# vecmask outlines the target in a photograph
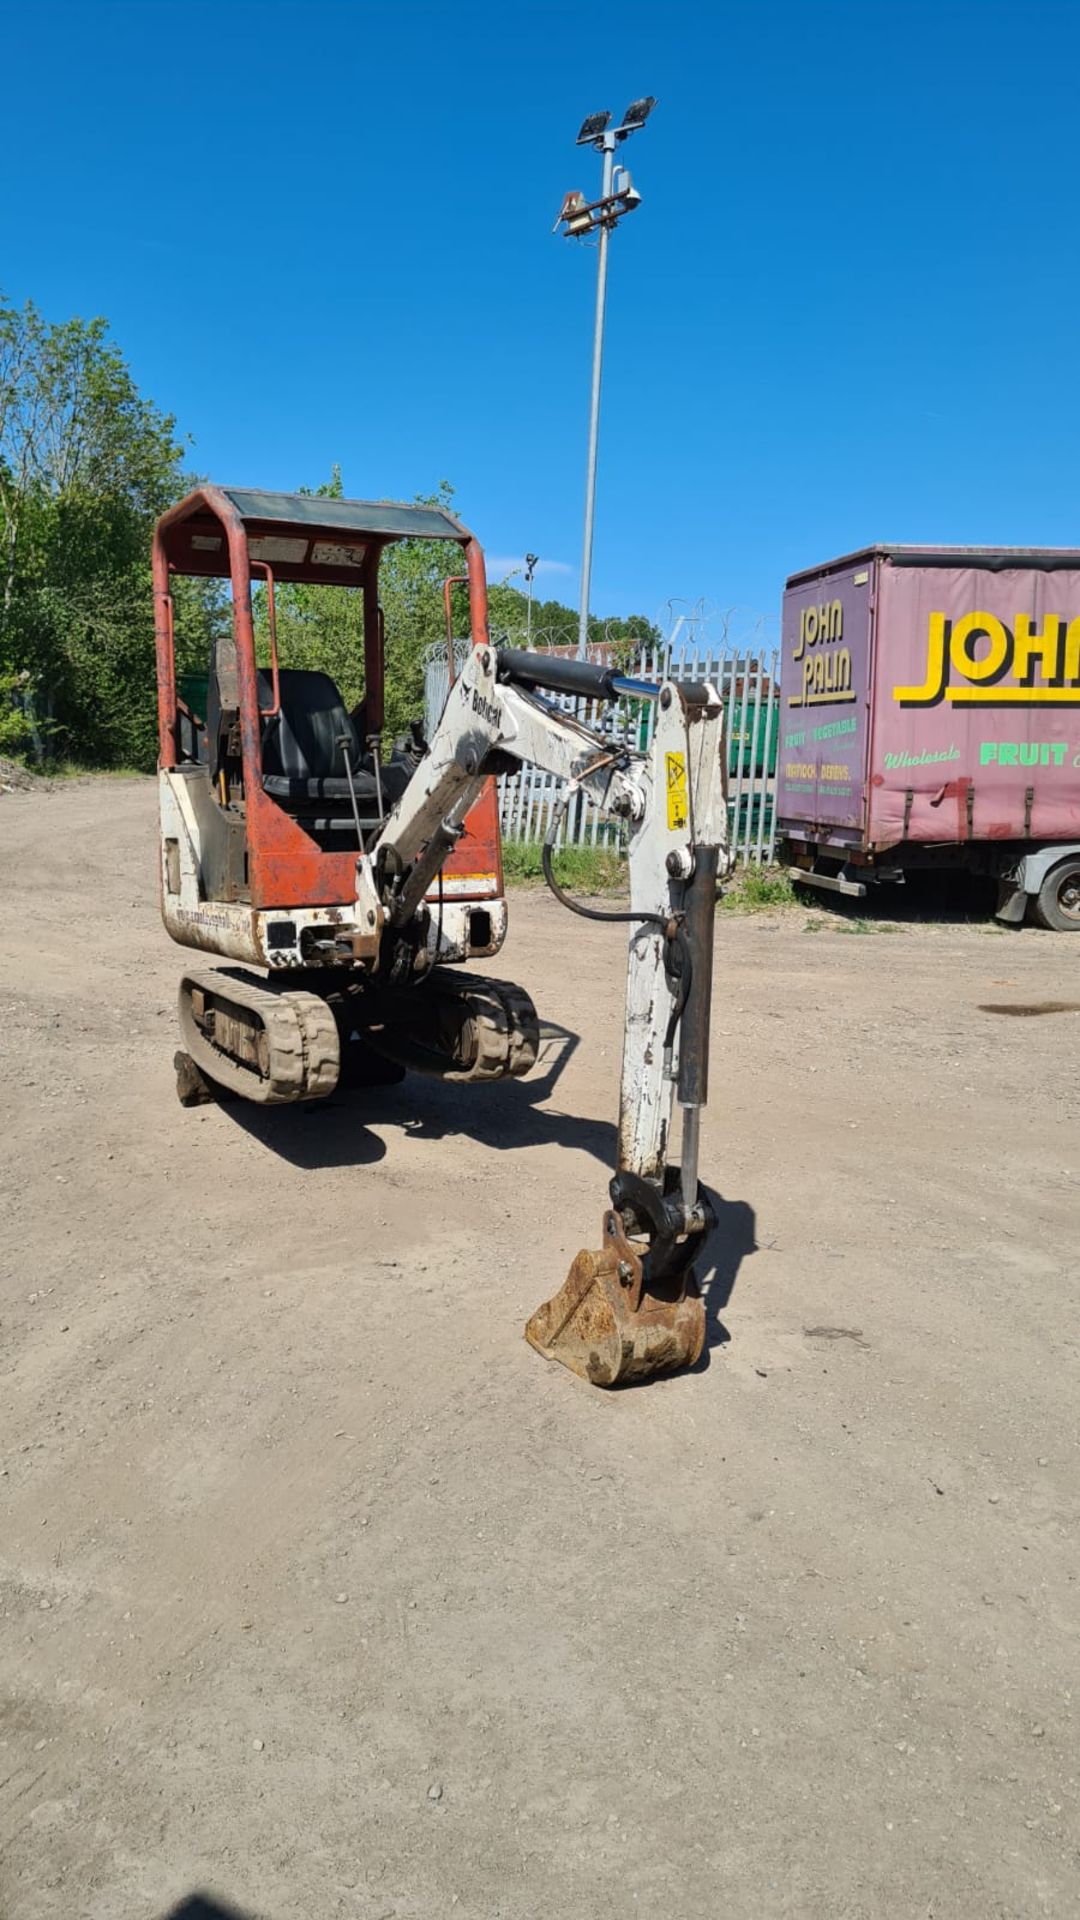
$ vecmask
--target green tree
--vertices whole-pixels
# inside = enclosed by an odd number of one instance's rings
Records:
[[[510,644],[523,647],[527,632],[531,632],[533,646],[539,648],[555,647],[576,650],[578,639],[578,613],[556,600],[534,600],[530,623],[526,593],[507,581],[489,583],[489,621],[494,640],[505,637]],[[636,661],[643,646],[651,648],[663,644],[660,629],[644,615],[633,615],[626,617],[589,616],[588,641],[590,647],[611,646],[617,664],[624,667]]]
[[[19,309],[0,299],[0,675],[18,675],[22,699],[35,716],[35,729],[65,751],[95,762],[153,765],[155,743],[153,615],[148,556],[153,519],[181,492],[183,452],[173,420],[141,395],[103,319],[48,322],[31,302]]]
[[[351,708],[363,695],[364,667],[363,610],[361,592],[354,588],[282,582],[274,590],[279,662],[282,667],[324,671],[332,677]],[[263,666],[270,662],[266,587],[255,584],[252,596],[257,658]],[[343,498],[341,468],[335,464],[329,481],[314,490],[314,497]],[[309,495],[312,490],[301,487],[300,492]]]
[[[461,550],[449,542],[406,540],[392,544],[384,553],[380,569],[380,602],[384,611],[386,642],[386,710],[388,731],[399,732],[424,711],[424,665],[429,650],[447,637],[442,585],[447,576],[462,572],[463,560]],[[444,479],[435,494],[417,497],[417,504],[453,510],[454,490]],[[455,622],[456,630],[467,631],[467,612],[464,627]]]
[[[446,637],[442,590],[444,578],[461,570],[460,550],[447,541],[406,539],[387,544],[379,568],[379,587],[385,634],[385,729],[390,738],[424,712],[424,660],[430,647]],[[274,592],[280,665],[290,667],[321,668],[333,677],[349,707],[362,697],[364,674],[362,600],[355,588],[282,583]],[[254,599],[259,658],[265,664],[269,656],[265,589],[259,589]],[[453,489],[445,480],[434,494],[417,496],[416,504],[452,509]],[[330,482],[316,490],[320,496],[342,498],[341,471],[335,466]],[[468,630],[464,599],[454,605]]]

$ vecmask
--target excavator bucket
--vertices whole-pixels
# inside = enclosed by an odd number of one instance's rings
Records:
[[[651,1291],[645,1287],[642,1254],[626,1236],[620,1215],[613,1209],[603,1215],[603,1249],[579,1251],[560,1290],[534,1313],[526,1325],[525,1337],[546,1359],[558,1361],[594,1385],[610,1386],[643,1380],[653,1375],[694,1365],[702,1352],[706,1330],[704,1306],[691,1271]]]

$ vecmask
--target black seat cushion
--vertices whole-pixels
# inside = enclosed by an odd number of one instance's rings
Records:
[[[264,780],[270,792],[269,780],[297,783],[300,789],[312,787],[311,798],[330,797],[319,792],[322,783],[333,782],[348,799],[348,786],[344,771],[346,754],[350,765],[355,765],[360,754],[355,730],[338,689],[329,675],[314,670],[280,669],[280,712],[263,722],[262,755]],[[259,707],[266,709],[273,703],[272,676],[267,669],[258,670]]]
[[[371,754],[362,754],[355,727],[332,677],[317,670],[282,669],[279,673],[280,713],[264,723],[262,753],[264,790],[272,797],[294,808],[325,801],[351,805],[350,786],[344,769],[346,752],[352,771],[353,787],[362,816],[376,816],[378,793]],[[396,753],[381,769],[383,802],[393,804],[402,794],[415,764]],[[272,704],[272,679],[269,670],[258,671],[260,707],[267,708]]]
[[[269,796],[290,805],[302,805],[308,802],[332,801],[341,803],[347,807],[351,804],[349,786],[346,777],[305,780],[284,775],[272,775],[263,776],[263,787]],[[376,802],[375,779],[359,772],[354,774],[355,794],[363,815],[368,809],[368,802],[373,812]]]

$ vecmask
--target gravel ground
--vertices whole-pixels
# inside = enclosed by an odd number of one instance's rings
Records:
[[[472,1091],[415,1080],[304,1110],[179,1109],[171,1083],[179,954],[157,922],[153,784],[101,780],[0,798],[0,1074],[0,1912],[5,1920],[158,1920],[197,1889],[265,1920],[391,1920],[766,1916],[1066,1916],[1080,1911],[1077,1799],[1077,1207],[1080,1185],[1076,948],[1068,937],[939,923],[860,938],[852,921],[795,911],[720,921],[705,1174],[724,1197],[711,1262],[709,1349],[695,1373],[608,1396],[543,1363],[521,1339],[523,1320],[597,1234],[613,1142],[624,936],[570,919],[543,893],[518,894],[499,970],[529,986],[551,1028],[534,1082]]]

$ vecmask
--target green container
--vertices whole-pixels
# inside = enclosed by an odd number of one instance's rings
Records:
[[[738,774],[741,754],[743,777],[753,772],[774,775],[776,770],[778,738],[778,713],[776,705],[767,717],[763,701],[755,714],[755,703],[738,699],[732,704],[729,743],[729,775]],[[757,729],[756,754],[754,750],[755,718]]]
[[[196,727],[183,711],[178,714],[180,754],[184,760],[205,763],[207,758],[207,740],[205,726],[209,673],[185,672],[177,675],[177,694],[179,699],[201,724]]]
[[[177,692],[180,699],[201,720],[205,721],[208,690],[208,673],[186,672],[177,676]]]

